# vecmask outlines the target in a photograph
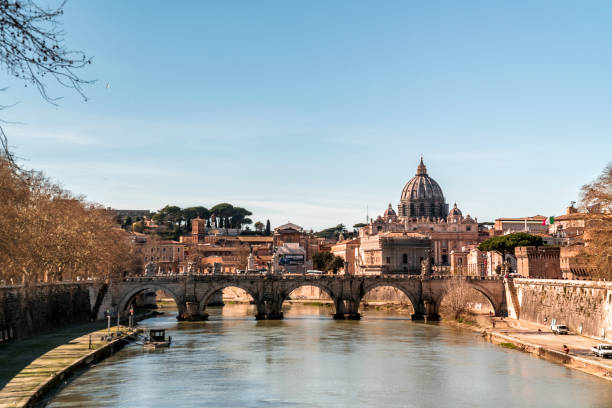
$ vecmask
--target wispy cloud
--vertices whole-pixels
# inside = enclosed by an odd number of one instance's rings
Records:
[[[65,129],[41,128],[31,127],[27,125],[19,125],[12,128],[11,135],[11,143],[17,145],[30,144],[32,143],[48,145],[79,146],[93,146],[101,144],[101,140],[92,134],[91,130],[86,129],[82,130],[72,129],[69,130]]]

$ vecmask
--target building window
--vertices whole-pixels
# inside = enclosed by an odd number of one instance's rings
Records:
[[[408,258],[407,254],[403,254],[402,258],[403,264],[407,264],[408,262]]]
[[[389,264],[391,263],[391,258],[390,257],[386,257],[386,263]]]
[[[471,227],[469,226],[467,226],[466,229],[466,231],[471,231]]]

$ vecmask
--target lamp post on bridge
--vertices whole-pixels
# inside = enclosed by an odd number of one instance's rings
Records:
[[[111,318],[110,310],[108,308],[106,311],[106,315],[108,323],[107,330],[107,331],[109,338],[111,334],[110,330]]]

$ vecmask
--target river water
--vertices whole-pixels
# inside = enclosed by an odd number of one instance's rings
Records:
[[[168,350],[147,352],[134,343],[76,378],[50,401],[50,407],[383,407],[612,407],[612,383],[515,351],[488,344],[473,333],[444,326],[412,322],[403,315],[370,311],[359,321],[333,321],[327,308],[292,305],[282,321],[255,321],[252,305],[227,305],[222,308],[208,308],[209,322],[177,323],[174,313],[140,322],[148,328],[166,328],[173,342]]]

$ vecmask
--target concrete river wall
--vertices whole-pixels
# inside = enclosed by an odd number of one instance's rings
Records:
[[[549,326],[554,318],[558,324],[566,324],[571,331],[594,337],[612,339],[612,282],[597,281],[526,279],[516,279],[512,281],[515,301],[508,301],[510,317],[514,312],[519,319]]]

